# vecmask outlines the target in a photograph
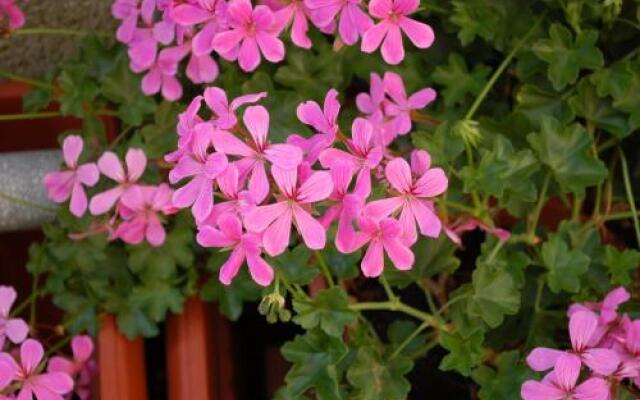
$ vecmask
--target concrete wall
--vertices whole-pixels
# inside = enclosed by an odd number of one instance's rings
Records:
[[[50,28],[63,28],[94,31],[115,32],[117,23],[110,14],[111,0],[30,0],[23,7],[27,21],[25,28],[45,27]],[[0,38],[0,69],[29,77],[39,77],[59,62],[73,54],[76,50],[78,41],[72,37],[64,36],[28,35],[30,36],[15,36],[8,38]]]

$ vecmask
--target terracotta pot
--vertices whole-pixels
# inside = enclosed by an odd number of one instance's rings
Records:
[[[108,315],[103,318],[97,342],[98,354],[98,390],[99,398],[103,400],[147,400],[147,395],[144,341],[140,338],[131,341],[119,332],[113,315]]]

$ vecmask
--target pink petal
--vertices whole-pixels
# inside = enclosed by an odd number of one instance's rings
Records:
[[[200,222],[205,220],[209,215],[213,206],[213,183],[209,179],[203,178],[196,178],[199,182],[199,192],[195,200],[191,209],[192,210],[192,214],[196,220],[196,222]]]
[[[611,399],[611,392],[609,384],[606,380],[597,377],[593,377],[588,379],[581,384],[575,389],[573,398],[576,400],[607,400]]]
[[[617,369],[621,361],[621,360],[617,353],[610,349],[597,348],[593,349],[590,349],[581,354],[582,361],[593,371],[598,374],[604,376],[608,376],[614,373]]]
[[[573,354],[565,353],[559,357],[553,370],[554,379],[558,386],[567,392],[572,391],[575,386],[580,374],[581,366],[580,358]]]
[[[240,45],[240,49],[238,55],[238,61],[240,66],[243,71],[247,72],[251,72],[255,70],[259,64],[261,60],[260,54],[257,42],[255,38],[245,37]]]
[[[408,104],[412,109],[421,109],[425,107],[436,99],[437,95],[436,91],[430,88],[426,88],[419,91],[413,94],[409,97]]]
[[[222,248],[234,246],[237,242],[236,238],[230,237],[225,233],[217,229],[207,225],[202,225],[198,227],[198,232],[196,236],[196,240],[201,246],[206,247],[218,247]]]
[[[258,32],[256,36],[257,43],[262,53],[267,60],[273,63],[279,62],[283,60],[285,55],[285,50],[283,42],[276,36],[272,34],[265,32]]]
[[[393,4],[391,0],[371,0],[368,5],[369,13],[373,16],[378,18],[383,19],[387,18],[390,13],[392,12],[393,8]]]
[[[15,362],[11,356],[7,353],[0,353],[0,390],[2,390],[10,384],[15,378],[16,373],[17,369]]]
[[[401,193],[410,193],[413,186],[410,165],[402,158],[397,157],[388,163],[385,169],[385,176],[394,189]]]
[[[287,144],[275,144],[269,146],[264,152],[267,159],[276,166],[283,169],[295,169],[302,163],[303,155],[301,150],[299,147]]]
[[[416,217],[410,204],[405,203],[401,211],[400,216],[398,221],[401,228],[402,236],[404,242],[408,245],[413,245],[417,240]]]
[[[401,197],[393,197],[374,201],[366,205],[363,213],[374,220],[378,220],[388,216],[395,212],[399,208],[403,205],[404,201]]]
[[[97,165],[93,163],[87,163],[79,166],[76,172],[77,179],[83,184],[87,186],[94,186],[98,182],[100,174]]]
[[[195,55],[191,56],[186,69],[186,73],[189,79],[194,83],[206,83],[213,82],[218,77],[219,73],[218,65],[209,54],[199,56]]]
[[[327,199],[333,190],[333,184],[330,172],[321,171],[313,173],[299,188],[297,192],[297,200],[301,203],[311,203]]]
[[[267,96],[267,92],[258,92],[260,93],[255,93],[243,95],[238,97],[231,101],[230,105],[230,109],[235,111],[240,107],[247,104],[252,104],[258,101]]]
[[[263,163],[258,161],[254,165],[251,175],[249,179],[248,188],[251,195],[258,205],[260,203],[268,196],[270,187],[265,168]]]
[[[254,155],[255,151],[242,141],[230,132],[222,130],[215,130],[212,135],[213,144],[216,150],[225,154],[246,157]]]
[[[84,362],[90,359],[93,353],[94,349],[94,345],[93,341],[90,336],[84,335],[80,335],[74,337],[71,342],[71,346],[75,361]]]
[[[595,314],[589,311],[580,311],[575,313],[570,317],[569,324],[569,330],[573,351],[580,352],[586,348],[598,324],[598,320]]]
[[[252,279],[257,283],[262,286],[269,286],[273,280],[274,276],[274,272],[271,266],[263,259],[259,255],[255,254],[247,254],[247,262]]]
[[[170,172],[169,175],[169,182],[173,184],[177,183],[184,178],[193,176],[201,173],[203,168],[203,164],[195,160],[189,155],[185,155],[180,158],[178,162]]]
[[[240,248],[235,248],[231,253],[226,261],[222,266],[219,272],[219,279],[222,284],[229,285],[238,272],[245,259],[245,255],[244,251]]]
[[[363,35],[361,45],[361,51],[368,53],[372,53],[377,50],[380,45],[387,34],[390,26],[386,21],[382,21],[368,29]]]
[[[36,376],[31,379],[33,384],[33,389],[38,399],[43,398],[38,396],[39,390],[47,390],[59,395],[63,395],[71,392],[74,386],[74,382],[68,374],[61,372],[51,372]]]
[[[168,101],[175,101],[179,99],[182,95],[182,87],[180,83],[175,76],[165,75],[163,77],[162,92],[162,96]]]
[[[358,159],[354,156],[342,150],[334,148],[327,148],[320,153],[319,158],[321,164],[323,168],[332,168],[335,164],[340,163],[346,163],[351,165],[352,169],[356,169],[359,165]]]
[[[70,204],[70,212],[75,216],[79,218],[83,216],[86,211],[88,201],[84,189],[80,183],[76,182],[73,186]]]
[[[318,130],[322,127],[326,125],[326,122],[324,114],[317,102],[313,101],[307,101],[300,104],[297,108],[296,113],[299,120],[305,124],[312,126]]]
[[[45,175],[43,182],[49,198],[56,203],[61,203],[67,200],[69,197],[73,188],[74,180],[74,171],[63,171],[61,172],[52,172]]]
[[[192,48],[193,54],[199,57],[205,56],[209,56],[214,48],[214,40],[218,32],[218,28],[217,24],[213,23],[209,23],[204,26],[192,39]]]
[[[95,195],[91,199],[89,205],[89,210],[92,215],[100,215],[105,213],[112,208],[123,193],[123,189],[120,185],[114,188]]]
[[[285,205],[285,212],[275,219],[275,221],[264,231],[263,240],[264,249],[270,256],[274,257],[282,253],[286,249],[289,244],[292,220],[292,213],[290,208]]]
[[[23,369],[28,373],[34,372],[38,366],[42,359],[44,355],[44,351],[42,345],[37,340],[31,339],[26,339],[22,344],[20,350],[20,361]]]
[[[441,222],[437,216],[425,202],[420,200],[414,199],[409,204],[418,224],[421,234],[431,237],[437,238],[441,232],[442,226]]]
[[[565,399],[566,393],[562,390],[554,386],[547,382],[540,382],[529,380],[522,385],[521,392],[521,396],[523,400],[560,400]]]
[[[294,44],[302,48],[311,49],[312,43],[307,34],[308,30],[308,23],[305,15],[302,10],[296,10],[294,15],[292,27],[291,32],[291,38]]]
[[[263,148],[267,141],[269,126],[269,114],[265,107],[259,105],[255,106],[251,106],[246,109],[243,115],[243,121],[253,139],[259,148]]]
[[[428,152],[421,150],[413,150],[411,154],[411,169],[414,174],[421,176],[426,173],[429,169],[431,165],[431,158]]]
[[[415,46],[421,49],[429,48],[433,44],[435,36],[432,28],[428,25],[410,18],[404,17],[399,19],[399,26]]]
[[[160,90],[162,85],[162,74],[159,68],[153,68],[144,76],[141,83],[141,87],[144,94],[149,96],[157,94]]]
[[[554,367],[558,360],[560,356],[564,354],[563,351],[542,347],[538,347],[533,350],[527,357],[526,361],[529,367],[535,371],[545,371],[550,369]]]
[[[383,245],[385,250],[395,267],[400,270],[407,270],[411,269],[414,263],[414,255],[410,249],[406,246],[402,244],[400,240],[396,239],[391,239],[389,240],[384,240]]]
[[[364,276],[369,277],[377,277],[381,275],[384,267],[384,257],[383,246],[380,240],[375,239],[371,241],[369,246],[362,260],[361,265],[361,269]]]
[[[239,173],[237,167],[233,164],[229,164],[225,172],[220,175],[217,180],[218,186],[221,192],[228,198],[233,198],[237,196],[239,189]]]
[[[225,154],[221,153],[210,153],[207,157],[203,170],[204,175],[209,179],[212,180],[216,178],[224,172],[228,166],[228,160]]]
[[[71,168],[77,167],[77,162],[82,151],[83,147],[83,141],[81,137],[77,135],[71,135],[66,137],[63,143],[63,156],[66,164]]]
[[[381,52],[384,60],[388,63],[392,65],[396,65],[400,63],[404,58],[404,50],[402,42],[402,38],[400,28],[396,25],[389,25],[386,37],[382,44]]]
[[[22,343],[28,335],[29,331],[29,327],[25,321],[21,319],[10,319],[6,321],[5,330],[6,335],[12,343],[17,344]]]
[[[278,187],[282,193],[290,197],[294,194],[296,188],[297,180],[297,172],[295,168],[291,170],[279,168],[277,166],[273,166],[271,170],[272,175]]]
[[[63,372],[69,375],[72,375],[77,371],[73,362],[63,357],[59,356],[55,356],[50,359],[47,366],[47,372]]]
[[[262,232],[275,220],[285,214],[290,212],[289,208],[286,202],[280,202],[278,203],[256,207],[244,215],[244,222],[247,230],[254,232]]]
[[[123,168],[121,163],[116,154],[110,151],[106,151],[99,159],[97,164],[99,169],[101,173],[108,177],[117,182],[125,182],[125,176]]]
[[[165,241],[166,237],[166,233],[163,226],[161,222],[155,214],[149,216],[147,222],[145,232],[145,237],[149,244],[155,247],[161,246]]]
[[[187,184],[180,188],[174,191],[172,198],[173,205],[179,208],[185,208],[191,206],[195,201],[199,193],[204,181],[208,182],[208,180],[202,176],[198,176],[191,180]]]
[[[13,287],[5,286],[0,286],[0,317],[6,317],[9,315],[11,308],[17,297],[17,293]]]
[[[171,16],[176,23],[186,26],[190,26],[202,23],[214,17],[209,11],[202,8],[186,3],[188,4],[181,4],[174,7],[171,11]]]
[[[221,216],[218,220],[219,229],[229,237],[235,239],[238,241],[240,240],[242,233],[242,225],[239,219],[233,214],[228,214]]]
[[[221,55],[226,54],[230,52],[237,46],[238,46],[245,36],[241,29],[235,29],[219,33],[214,37],[213,42],[213,49]]]
[[[402,78],[399,74],[392,72],[385,72],[383,79],[384,90],[398,106],[403,106],[407,101],[407,97],[404,85]]]
[[[308,248],[316,250],[324,248],[326,240],[326,233],[324,227],[305,210],[298,206],[293,206],[293,214],[297,229],[301,235],[305,243]]]

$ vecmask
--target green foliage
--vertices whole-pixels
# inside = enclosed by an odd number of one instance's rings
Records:
[[[558,235],[554,235],[551,239],[542,244],[540,255],[542,263],[548,271],[547,280],[549,287],[553,292],[557,293],[561,291],[576,292],[580,289],[580,276],[587,271],[589,263],[589,257],[578,250],[570,250],[566,242]]]
[[[412,368],[413,364],[409,358],[402,356],[390,357],[388,358],[381,354],[379,349],[372,347],[371,348],[363,347],[358,350],[355,360],[347,372],[347,378],[356,390],[352,398],[364,400],[398,400],[405,399],[410,389],[410,384],[404,375],[408,373]]]
[[[440,369],[447,371],[454,370],[465,376],[469,376],[473,368],[477,366],[482,361],[483,349],[482,344],[485,336],[481,330],[476,330],[472,332],[466,332],[464,336],[459,333],[452,333],[442,332],[440,335],[440,345],[450,352],[441,360]]]
[[[340,337],[343,332],[344,326],[354,321],[356,317],[356,313],[349,309],[347,294],[340,288],[335,287],[323,291],[317,294],[311,301],[301,300],[294,300],[293,307],[297,314],[293,321],[308,330],[319,326],[326,334],[336,337]]]

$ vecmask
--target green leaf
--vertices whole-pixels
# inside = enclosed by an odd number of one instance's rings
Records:
[[[603,53],[597,48],[598,31],[588,30],[580,32],[574,40],[570,30],[559,24],[552,24],[549,30],[549,38],[537,40],[533,48],[536,55],[549,64],[548,76],[556,90],[561,90],[569,84],[575,83],[581,69],[589,69],[594,70],[604,65]]]
[[[341,287],[335,287],[319,292],[316,296],[309,301],[303,300],[293,300],[293,306],[297,314],[293,319],[293,321],[308,330],[319,326],[323,331],[332,336],[337,337],[341,337],[345,326],[355,321],[357,314],[349,308],[348,298],[346,293]]]
[[[150,337],[157,335],[158,331],[157,327],[142,310],[135,308],[129,308],[117,314],[116,322],[119,330],[131,340],[139,336]]]
[[[496,370],[486,366],[480,366],[472,372],[472,377],[480,386],[478,394],[479,400],[510,400],[520,398],[520,392],[522,383],[528,379],[532,379],[536,376],[521,359],[521,354],[517,351],[509,351],[500,354],[496,361],[497,366]]]
[[[429,152],[432,157],[432,162],[436,165],[443,165],[454,162],[464,151],[464,143],[461,136],[456,134],[451,123],[446,121],[439,125],[433,133],[429,133],[424,131],[418,131],[411,134],[413,146],[418,149],[423,149]]]
[[[268,262],[278,270],[289,283],[303,285],[309,284],[319,273],[317,266],[313,263],[309,263],[312,253],[305,245],[301,244],[292,249],[287,251],[276,257],[268,259]]]
[[[338,400],[344,398],[340,389],[341,373],[338,365],[347,353],[347,348],[341,339],[329,336],[319,330],[312,330],[303,335],[299,335],[292,341],[286,343],[282,348],[281,352],[285,359],[293,364],[285,378],[286,386],[282,388],[277,398],[287,398],[300,399],[308,390],[313,389],[318,400]]]
[[[480,329],[472,332],[467,332],[468,336],[464,337],[458,332],[454,333],[440,332],[440,345],[450,352],[442,360],[440,364],[440,369],[446,371],[454,370],[465,376],[469,376],[473,368],[480,364],[484,350],[482,346],[484,339],[484,334]]]
[[[422,349],[426,342],[427,335],[424,332],[417,335],[406,344],[403,343],[417,330],[418,326],[415,322],[406,320],[396,320],[391,323],[387,331],[387,335],[391,346],[390,350],[394,352],[400,346],[404,344],[404,346],[399,353],[404,355],[410,357]]]
[[[637,250],[631,249],[619,250],[609,244],[605,248],[605,256],[604,263],[608,269],[611,277],[611,284],[616,285],[628,285],[632,283],[634,274],[640,265],[640,254]]]
[[[528,141],[542,162],[550,168],[556,180],[564,192],[570,192],[582,195],[586,187],[597,185],[603,181],[607,174],[607,169],[603,162],[593,157],[591,153],[592,140],[587,132],[580,124],[574,124],[567,126],[562,126],[557,120],[550,118],[545,118],[542,122],[540,133],[532,133],[527,136]]]
[[[164,101],[155,108],[154,117],[154,122],[143,126],[139,131],[139,135],[143,140],[145,152],[149,158],[161,158],[166,154],[176,148],[177,136],[175,133],[176,127],[177,116],[183,107],[174,103]]]
[[[570,123],[575,117],[574,112],[563,98],[556,93],[550,90],[546,90],[538,86],[529,84],[525,84],[518,89],[515,97],[517,104],[515,111],[524,115],[533,126],[539,127],[542,120],[547,117],[554,117],[562,123]]]
[[[349,254],[344,254],[338,251],[333,244],[328,244],[326,248],[322,251],[324,256],[333,275],[339,279],[352,279],[358,277],[360,273],[359,262],[362,256],[362,252],[359,250]]]
[[[617,63],[607,68],[600,69],[592,74],[591,80],[596,86],[598,95],[603,96],[611,96],[613,99],[613,108],[629,114],[628,120],[631,130],[637,129],[640,125],[640,61],[636,60]]]
[[[464,59],[460,54],[452,53],[449,56],[447,65],[440,66],[436,67],[432,75],[433,82],[445,87],[440,91],[444,99],[445,105],[449,107],[458,104],[462,105],[466,103],[468,96],[477,96],[482,90],[491,71],[490,68],[482,64],[476,64],[471,72],[469,71]]]
[[[551,239],[543,243],[540,254],[542,263],[548,270],[547,281],[549,288],[555,293],[562,291],[566,291],[576,293],[580,288],[580,277],[587,271],[590,260],[588,256],[577,250],[570,250],[566,242],[558,235],[554,235]]]
[[[388,357],[384,357],[380,350],[374,347],[363,347],[358,350],[356,358],[347,373],[347,378],[356,390],[352,398],[366,400],[399,400],[406,399],[411,387],[410,383],[405,376],[413,367],[413,362],[407,357],[399,355],[393,358]]]
[[[156,281],[142,286],[138,286],[133,289],[130,299],[130,303],[145,311],[154,322],[159,322],[164,320],[168,311],[175,313],[181,313],[183,308],[184,296],[179,289],[173,286],[173,282],[168,282]]]

